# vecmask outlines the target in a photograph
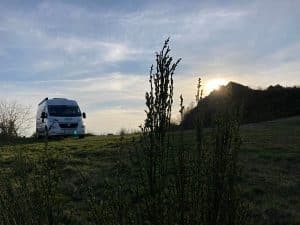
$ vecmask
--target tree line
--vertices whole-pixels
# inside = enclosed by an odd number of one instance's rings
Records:
[[[256,90],[234,82],[230,82],[225,86],[221,86],[219,89],[212,92],[207,96],[194,108],[186,112],[182,124],[185,129],[190,129],[195,127],[194,122],[199,110],[204,114],[204,123],[206,127],[212,126],[216,112],[220,111],[224,107],[223,102],[229,102],[237,107],[237,106],[241,106],[241,123],[252,123],[277,119],[287,117],[300,115],[300,87],[283,87],[279,85],[271,86],[264,90]]]

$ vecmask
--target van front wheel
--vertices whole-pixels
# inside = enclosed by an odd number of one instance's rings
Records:
[[[36,131],[35,136],[37,139],[41,139],[42,137],[39,132],[37,128]]]

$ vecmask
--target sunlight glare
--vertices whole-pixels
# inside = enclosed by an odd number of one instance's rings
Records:
[[[222,79],[211,79],[213,80],[209,80],[205,86],[204,84],[204,89],[205,89],[207,94],[211,93],[212,91],[217,90],[221,87],[219,86],[226,85],[228,82],[226,80]]]

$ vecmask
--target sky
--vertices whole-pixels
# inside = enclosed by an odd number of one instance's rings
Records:
[[[31,107],[33,116],[36,111],[37,105],[44,97],[64,97],[77,100],[82,110],[87,113],[87,130],[96,134],[115,133],[121,129],[136,130],[145,118],[145,91],[149,89],[148,84],[149,69],[155,58],[155,52],[159,51],[165,39],[170,36],[171,56],[182,59],[175,73],[175,99],[179,99],[179,95],[183,94],[187,106],[195,99],[197,79],[201,77],[204,85],[214,79],[238,82],[254,88],[264,88],[270,85],[279,84],[286,86],[300,85],[300,1],[200,1],[126,0],[44,1],[29,1],[0,0],[0,100],[15,101]],[[174,119],[177,119],[178,101],[175,101],[173,108]],[[29,132],[34,132],[34,124]]]

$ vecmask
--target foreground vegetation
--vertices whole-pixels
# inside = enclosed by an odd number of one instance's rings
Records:
[[[300,224],[300,202],[299,198],[300,192],[300,155],[299,151],[300,141],[300,116],[276,121],[244,125],[241,129],[243,143],[241,148],[240,163],[243,169],[243,174],[240,178],[243,198],[248,199],[251,216],[255,224]],[[106,184],[115,180],[116,164],[120,159],[128,159],[128,150],[132,145],[132,135],[125,135],[120,149],[120,136],[97,136],[80,139],[70,138],[59,140],[50,140],[48,147],[57,170],[60,174],[62,195],[60,196],[61,206],[64,212],[65,222],[75,224],[86,224],[89,217],[89,211],[87,201],[86,191],[80,188],[82,183],[99,191],[96,195],[104,195],[100,192]],[[15,167],[20,156],[28,162],[35,162],[45,155],[44,143],[42,142],[24,140],[25,143],[20,143],[13,145],[4,144],[0,148],[0,158],[1,174],[6,173],[12,178],[21,175],[15,172],[11,175],[11,168]],[[196,146],[194,131],[184,131],[183,139],[189,146]],[[30,173],[30,168],[27,169],[26,173]]]
[[[104,137],[88,137],[84,140],[67,139],[49,141],[47,133],[44,141],[38,142],[34,139],[19,139],[17,135],[5,135],[6,139],[1,139],[0,184],[0,225],[37,225],[44,224],[53,225],[66,224],[145,225],[238,225],[254,223],[259,224],[295,224],[299,222],[299,215],[291,209],[290,201],[298,207],[298,203],[294,196],[288,199],[290,191],[297,196],[299,182],[292,172],[288,170],[286,160],[298,160],[296,151],[290,149],[287,144],[298,144],[297,127],[294,131],[291,124],[299,123],[299,118],[291,122],[285,122],[278,127],[272,123],[270,129],[261,130],[250,125],[243,128],[244,152],[240,155],[242,139],[240,127],[242,106],[228,99],[221,102],[220,109],[215,112],[209,129],[204,129],[206,116],[201,108],[203,102],[200,78],[198,82],[196,98],[197,106],[194,121],[196,131],[184,131],[182,124],[176,132],[171,125],[171,116],[173,100],[173,76],[180,59],[174,61],[170,55],[169,40],[167,38],[161,51],[156,54],[155,66],[152,65],[149,76],[149,89],[146,93],[146,122],[140,126],[140,133],[135,135]],[[180,95],[180,106],[181,122],[184,118],[183,97]],[[286,130],[293,133],[285,143]],[[290,158],[285,158],[286,153],[295,154]],[[284,167],[277,168],[274,164],[278,162]],[[9,119],[7,124],[14,124],[14,120]],[[272,146],[281,143],[283,148]],[[272,141],[270,147],[266,140]],[[258,146],[260,140],[265,142]],[[278,148],[281,152],[278,158]],[[277,193],[284,194],[282,198]]]

